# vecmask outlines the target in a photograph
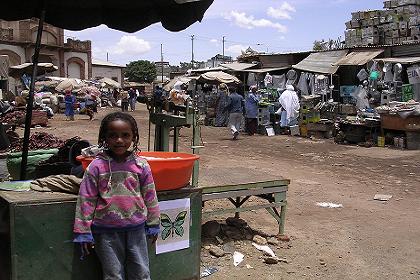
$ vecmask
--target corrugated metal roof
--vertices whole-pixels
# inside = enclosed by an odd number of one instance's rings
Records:
[[[291,68],[291,66],[284,66],[286,67],[270,68],[254,69],[243,70],[245,71],[243,72],[260,73],[264,73],[276,71],[285,70]]]
[[[92,65],[105,66],[112,67],[125,68],[125,66],[119,65],[111,62],[99,60],[97,59],[92,59]]]
[[[257,64],[250,63],[246,63],[232,62],[234,63],[230,63],[220,64],[220,66],[226,68],[226,69],[239,72],[257,66]]]
[[[353,66],[360,65],[364,65],[376,57],[384,52],[384,51],[385,50],[382,49],[378,50],[372,50],[354,51],[348,54],[344,57],[339,60],[335,65],[339,66],[348,65]]]
[[[420,57],[393,57],[391,58],[384,58],[374,59],[374,61],[380,61],[393,63],[410,64],[420,63]]]
[[[333,65],[336,63],[347,54],[348,50],[340,50],[338,51],[333,51],[313,53],[303,60],[297,64],[292,66],[294,68],[302,71],[318,73],[329,74],[333,74],[337,71],[339,66]]]

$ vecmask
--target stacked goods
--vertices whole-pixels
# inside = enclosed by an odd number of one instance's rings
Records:
[[[24,125],[25,121],[26,115],[25,111],[21,110],[15,110],[17,111],[12,111],[4,115],[0,118],[1,123],[11,125],[15,125],[17,126]],[[43,126],[47,126],[48,121],[47,112],[45,111],[38,111],[34,110],[32,113],[31,126],[35,126],[38,125]]]
[[[30,136],[29,141],[29,150],[47,149],[58,148],[59,148],[63,146],[65,142],[62,140],[52,135],[45,132],[36,132]],[[17,141],[11,145],[10,149],[16,152],[21,151],[23,146],[23,138],[22,138]]]
[[[416,41],[420,41],[420,0],[394,0],[390,1],[384,1],[384,10],[359,11],[352,13],[352,19],[346,23],[345,40],[347,47],[384,44],[389,45]]]
[[[300,114],[299,118],[300,120],[300,124],[316,123],[320,121],[320,113],[319,106],[321,99],[320,101],[320,96],[302,96],[302,98],[300,102]]]

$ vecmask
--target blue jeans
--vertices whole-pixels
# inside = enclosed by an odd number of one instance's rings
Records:
[[[150,274],[146,235],[144,227],[142,229],[131,231],[120,232],[98,233],[94,234],[95,244],[95,251],[102,265],[103,277],[104,280],[150,280]]]

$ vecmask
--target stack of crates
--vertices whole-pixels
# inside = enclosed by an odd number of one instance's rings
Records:
[[[269,107],[259,107],[258,110],[258,126],[264,126],[269,125],[271,124],[270,119],[270,112]]]
[[[304,124],[313,123],[319,122],[321,118],[320,115],[320,111],[314,107],[320,102],[320,98],[310,98],[304,99],[303,97],[300,103],[300,114],[299,119],[300,117],[300,124]]]

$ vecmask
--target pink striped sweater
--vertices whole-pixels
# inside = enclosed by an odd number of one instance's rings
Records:
[[[155,187],[150,167],[146,160],[133,155],[128,156],[125,162],[117,162],[103,152],[95,158],[89,166],[85,173],[80,189],[76,209],[75,221],[73,230],[76,235],[75,242],[93,242],[92,229],[109,230],[114,231],[127,230],[141,226],[145,224],[147,229],[152,229],[148,234],[155,234],[159,232],[159,224],[160,214]]]

